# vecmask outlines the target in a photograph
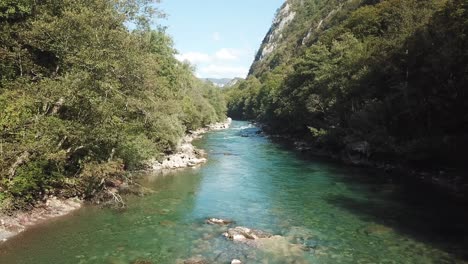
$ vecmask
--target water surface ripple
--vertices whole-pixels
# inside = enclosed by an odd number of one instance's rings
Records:
[[[149,174],[142,179],[142,184],[156,192],[143,197],[128,197],[128,209],[119,211],[90,206],[65,217],[53,220],[29,230],[0,246],[0,264],[103,263],[176,263],[193,256],[200,255],[214,263],[229,263],[234,257],[250,263],[466,263],[468,244],[468,213],[464,204],[448,198],[425,186],[397,183],[377,173],[317,160],[308,160],[262,136],[257,129],[245,122],[235,121],[230,129],[208,134],[196,144],[208,152],[209,162],[202,167],[163,175]],[[267,231],[285,238],[262,247],[256,248],[228,241],[221,236],[223,228],[203,224],[206,217],[217,217],[231,219],[238,225]],[[298,251],[298,244],[310,245],[309,251]]]

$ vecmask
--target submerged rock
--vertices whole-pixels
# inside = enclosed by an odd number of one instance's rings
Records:
[[[367,235],[381,235],[389,233],[393,231],[393,229],[389,227],[383,225],[377,224],[372,224],[363,229],[362,230],[363,233]]]
[[[183,264],[207,264],[209,263],[204,257],[200,255],[201,256],[196,256],[186,260],[184,260]]]
[[[205,222],[206,224],[217,225],[228,225],[233,223],[233,221],[224,219],[212,218],[208,218],[210,219],[206,219]]]
[[[231,264],[242,264],[242,262],[241,261],[237,259],[233,259],[231,262]]]
[[[308,236],[296,240],[296,243],[291,243],[292,237],[287,237],[278,235],[274,235],[260,230],[252,229],[245,227],[237,227],[233,228],[230,228],[222,235],[232,241],[242,243],[248,246],[257,248],[263,251],[272,253],[273,254],[284,257],[299,258],[304,255],[304,251],[310,252],[314,252],[318,246],[318,242],[312,239]]]
[[[162,215],[166,215],[170,213],[172,211],[169,209],[162,209],[157,212]]]
[[[312,252],[313,253],[318,248],[319,244],[320,243],[316,240],[311,238],[307,238],[301,237],[300,238],[296,238],[296,244],[300,245],[304,251]]]
[[[252,229],[245,227],[237,227],[233,228],[229,228],[227,232],[223,233],[223,236],[233,241],[238,241],[242,242],[250,240],[257,240],[261,238],[268,238],[272,236],[272,235],[266,232],[259,230]]]
[[[134,264],[153,264],[153,262],[149,260],[143,259],[137,259],[139,260],[135,260],[135,261],[131,263]]]
[[[175,225],[175,223],[171,221],[167,220],[162,220],[164,221],[160,221],[159,224],[162,226],[167,227],[171,227]]]
[[[268,238],[261,238],[256,241],[255,246],[260,249],[264,251],[272,253],[279,256],[286,257],[301,257],[304,253],[304,245],[290,243],[289,239],[282,236],[276,235]]]

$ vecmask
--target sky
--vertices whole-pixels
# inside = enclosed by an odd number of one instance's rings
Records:
[[[196,67],[196,76],[202,78],[229,78],[240,77],[245,78],[263,39],[271,25],[276,11],[283,4],[285,0],[162,0],[159,7],[168,17],[157,22],[167,27],[167,32],[174,39],[175,47],[179,53],[175,56],[182,61],[188,61]]]

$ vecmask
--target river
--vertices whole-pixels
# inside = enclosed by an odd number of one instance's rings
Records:
[[[448,197],[427,186],[404,182],[373,171],[349,167],[331,162],[304,158],[301,154],[288,149],[259,134],[259,130],[246,122],[234,121],[230,129],[207,134],[195,144],[208,152],[209,162],[202,167],[164,174],[150,173],[142,177],[141,184],[155,192],[142,197],[132,196],[126,197],[128,206],[124,211],[91,206],[87,206],[67,216],[55,219],[30,229],[0,246],[0,264],[133,263],[183,263],[183,259],[199,255],[214,263],[228,263],[235,258],[251,263],[461,263],[468,258],[468,214],[464,203]],[[221,235],[225,228],[204,224],[207,217],[217,217],[235,220],[235,225],[255,228],[284,237],[281,243],[273,243],[266,247],[254,247],[228,241]],[[297,244],[306,243],[310,249],[297,252]]]

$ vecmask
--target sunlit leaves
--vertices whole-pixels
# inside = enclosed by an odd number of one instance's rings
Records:
[[[0,189],[5,190],[6,197],[1,200],[10,201],[13,196],[20,201],[29,202],[48,191],[71,195],[87,195],[93,193],[103,179],[123,174],[123,168],[135,169],[143,165],[147,160],[175,150],[182,136],[189,130],[198,128],[225,118],[225,102],[220,90],[197,79],[193,74],[192,69],[176,60],[171,38],[159,27],[153,30],[149,27],[154,15],[159,14],[157,1],[138,0],[132,1],[108,0],[56,0],[50,1],[34,1],[33,12],[28,11],[27,1],[3,1],[0,5],[0,11],[17,14],[14,20],[9,14],[9,23],[4,23],[0,15],[2,32],[0,36],[0,122],[1,134]],[[128,23],[136,23],[137,27],[130,31],[127,27]],[[16,162],[23,154],[28,160]],[[100,175],[89,175],[97,171]]]

